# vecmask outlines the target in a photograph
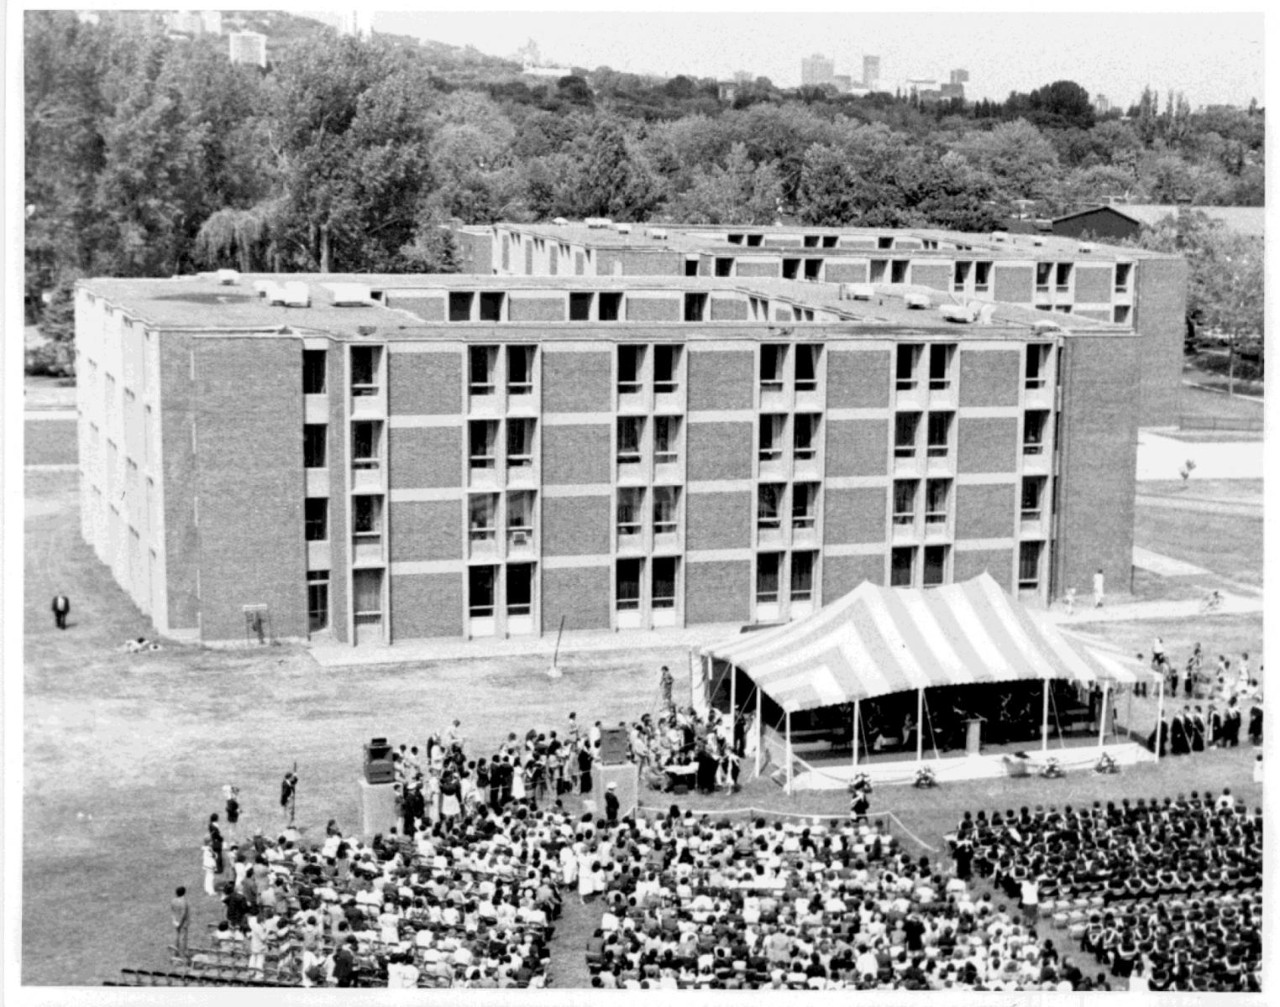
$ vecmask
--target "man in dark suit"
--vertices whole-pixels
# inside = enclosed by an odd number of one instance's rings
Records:
[[[65,630],[67,627],[67,617],[71,609],[69,598],[59,592],[52,600],[51,609],[53,613],[56,627]]]

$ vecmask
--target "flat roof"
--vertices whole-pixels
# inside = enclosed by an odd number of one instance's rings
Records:
[[[1021,338],[1049,322],[1063,331],[1128,334],[1128,327],[1074,315],[1050,314],[1017,305],[982,301],[990,307],[991,324],[969,325],[946,320],[938,308],[961,301],[952,295],[921,287],[897,285],[868,286],[761,278],[665,277],[546,277],[446,274],[241,274],[234,285],[222,285],[214,273],[168,278],[94,278],[79,281],[78,285],[153,328],[215,333],[276,334],[283,329],[342,337],[358,337],[360,327],[375,327],[379,338],[469,339],[476,330],[526,332],[525,338],[544,338],[550,329],[558,340],[589,332],[597,339],[602,329],[623,336],[641,331],[701,328],[713,338],[734,338],[728,330],[754,328],[763,332],[783,326],[819,326],[835,335],[887,335],[909,330],[932,334],[943,331],[968,338],[991,338],[1001,331]],[[748,319],[692,323],[626,320],[588,323],[563,320],[519,322],[471,322],[427,321],[412,313],[412,309],[385,305],[335,306],[322,286],[354,282],[384,293],[487,291],[533,291],[558,296],[574,292],[608,291],[656,293],[714,292],[765,299],[837,314],[838,320],[794,323]],[[312,299],[309,307],[283,307],[256,295],[255,281],[306,283]],[[929,298],[928,308],[908,307],[907,295]],[[870,292],[870,299],[860,300],[848,296],[855,286]]]

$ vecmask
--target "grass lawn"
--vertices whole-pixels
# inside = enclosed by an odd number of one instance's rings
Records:
[[[166,907],[174,886],[184,883],[194,895],[193,944],[221,909],[200,893],[199,847],[209,813],[222,810],[221,785],[234,781],[243,791],[242,830],[277,826],[279,777],[296,762],[300,776],[298,822],[314,836],[332,816],[348,833],[357,831],[361,745],[375,734],[412,744],[458,716],[469,739],[483,752],[512,730],[561,727],[572,709],[583,719],[615,723],[656,706],[658,666],[684,667],[685,651],[674,648],[568,656],[561,680],[546,679],[544,658],[510,658],[323,670],[299,647],[226,651],[176,645],[135,657],[118,651],[124,639],[146,633],[146,623],[79,537],[75,473],[29,473],[26,483],[22,983],[91,985],[117,976],[120,967],[163,968],[170,931]],[[930,792],[885,787],[874,795],[873,810],[893,810],[922,841],[937,848],[965,809],[1159,795],[1229,786],[1250,803],[1261,802],[1260,789],[1250,782],[1252,754],[1243,748],[1139,767],[1113,778],[1073,777],[1063,781],[1000,780],[955,784]],[[1148,651],[1151,635],[1161,632],[1174,655],[1199,638],[1209,651],[1250,649],[1261,660],[1261,620],[1214,617],[1203,624],[1108,624],[1091,627],[1131,649]],[[806,813],[844,813],[848,807],[843,793],[788,797],[764,779],[731,796],[687,799],[689,806],[717,810],[750,806]],[[582,937],[592,922],[580,917],[557,942],[558,976],[581,976]],[[54,630],[47,601],[59,589],[73,600],[70,630]]]
[[[1183,443],[1256,443],[1265,441],[1264,430],[1242,430],[1223,428],[1224,429],[1162,430],[1160,436]]]
[[[1193,429],[1211,426],[1215,423],[1223,428],[1238,427],[1255,427],[1261,424],[1264,414],[1263,403],[1249,398],[1243,398],[1182,385],[1177,389],[1179,412],[1186,426]],[[1225,390],[1225,378],[1184,370],[1183,379],[1206,383],[1214,387],[1220,385]],[[1238,382],[1237,391],[1261,395],[1261,386],[1254,388]]]
[[[1199,566],[1233,582],[1260,588],[1263,583],[1263,519],[1261,510],[1254,516],[1215,513],[1166,507],[1142,506],[1135,507],[1134,545]]]
[[[78,444],[76,423],[74,419],[66,420],[29,420],[24,423],[24,465],[76,464],[78,457]]]
[[[74,379],[45,376],[27,375],[24,379],[24,391],[23,406],[24,410],[67,410],[76,408],[76,392]]]
[[[1139,496],[1161,496],[1186,500],[1198,500],[1227,501],[1262,506],[1264,501],[1264,479],[1230,479],[1208,480],[1197,479],[1194,475],[1186,482],[1180,480],[1143,481],[1139,488]]]

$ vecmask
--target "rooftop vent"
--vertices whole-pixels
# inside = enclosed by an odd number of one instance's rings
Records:
[[[587,217],[584,221],[587,227],[595,229],[611,227],[612,223],[612,219],[604,217]]]
[[[1003,231],[993,231],[991,237],[994,242],[1005,242],[1008,237],[1007,232]]]
[[[668,232],[666,229],[658,228],[652,228],[649,233],[654,240],[668,240]]]
[[[559,226],[563,226],[568,224],[569,222],[567,218],[560,216],[553,219],[553,224]]]
[[[1038,333],[1062,331],[1062,326],[1056,322],[1046,319],[1038,321],[1033,324],[1033,330]]]
[[[630,234],[632,229],[630,224],[626,223],[620,223],[615,226],[616,231],[620,234]]]
[[[278,285],[275,281],[267,280],[255,280],[253,283],[253,289],[258,296],[270,300],[272,294]]]
[[[310,307],[310,294],[307,284],[301,281],[289,281],[283,285],[281,302],[287,307]]]
[[[238,271],[233,269],[220,269],[216,271],[216,280],[221,285],[234,285],[238,284],[240,275]]]
[[[907,309],[928,309],[931,305],[931,299],[928,294],[918,293],[907,293],[904,298]]]
[[[1094,252],[1094,244],[1086,242],[1081,242],[1078,246],[1078,251],[1083,254],[1088,254]]]
[[[1032,240],[1033,245],[1037,247],[1042,247],[1045,243],[1044,238],[1039,236],[1035,236]]]
[[[368,285],[357,283],[333,283],[323,285],[330,295],[332,304],[336,306],[368,306],[372,300],[371,290]]]
[[[940,312],[943,318],[949,321],[961,324],[975,324],[990,325],[995,311],[996,304],[978,301],[971,301],[965,304],[945,304],[940,307]]]
[[[855,300],[870,301],[875,293],[873,284],[849,283],[840,285],[840,300]]]
[[[377,327],[372,325],[361,325],[357,327],[356,331],[359,336],[366,337],[374,335],[377,331]]]

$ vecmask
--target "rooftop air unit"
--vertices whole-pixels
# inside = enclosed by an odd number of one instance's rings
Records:
[[[253,283],[253,289],[258,296],[270,300],[271,295],[278,285],[275,281],[267,280],[255,280]]]
[[[668,232],[666,229],[658,228],[652,228],[649,233],[654,240],[668,240]]]
[[[867,301],[871,300],[874,294],[874,288],[873,284],[853,283],[845,283],[840,286],[840,300],[858,300]]]
[[[620,223],[614,226],[618,234],[631,234],[631,225],[627,223]]]
[[[553,219],[553,224],[559,226],[563,226],[568,224],[569,222],[567,218],[560,216]]]
[[[1033,238],[1032,242],[1034,246],[1039,247],[1043,246],[1045,242],[1043,237],[1037,236]]]
[[[1083,254],[1088,254],[1093,252],[1095,246],[1091,243],[1085,242],[1081,242],[1078,246],[1078,251]]]
[[[1062,331],[1062,326],[1056,322],[1047,319],[1038,321],[1033,324],[1033,330],[1037,333],[1042,333]]]
[[[301,281],[290,281],[283,284],[282,301],[286,307],[310,307],[310,294],[307,284]]]
[[[931,305],[931,299],[928,294],[918,293],[907,293],[904,298],[907,309],[928,309]]]
[[[368,285],[359,283],[334,283],[324,285],[330,295],[332,304],[336,306],[367,306],[372,302],[371,290]]]
[[[1006,231],[994,231],[991,236],[992,240],[999,243],[1005,242],[1008,236]]]
[[[221,285],[234,285],[238,284],[240,275],[238,271],[233,269],[220,269],[216,271],[216,280]]]

